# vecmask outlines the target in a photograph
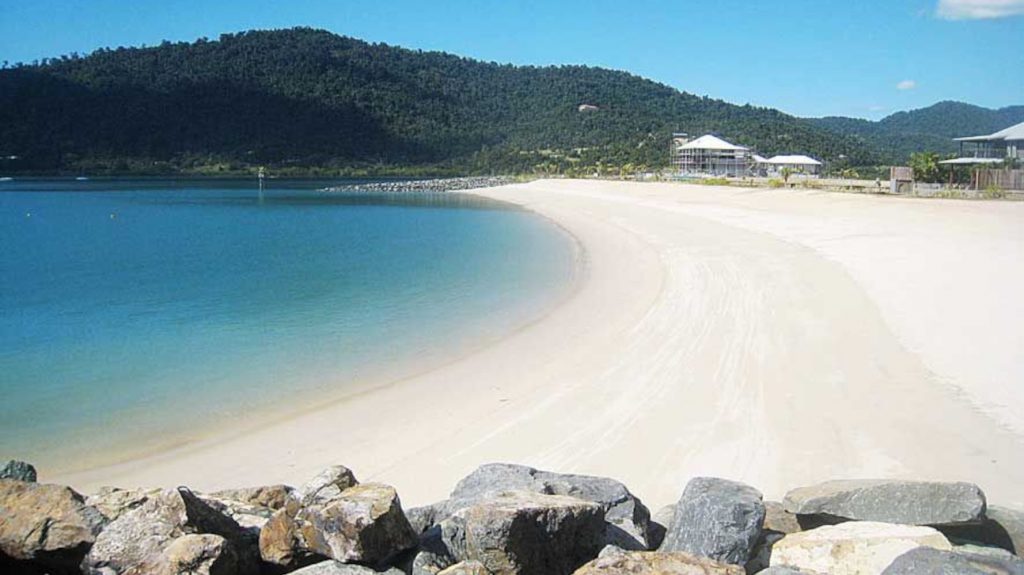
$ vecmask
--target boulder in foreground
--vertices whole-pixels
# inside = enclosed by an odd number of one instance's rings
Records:
[[[449,500],[418,512],[426,518],[418,521],[426,527],[430,527],[426,523],[430,517],[436,523],[458,510],[502,492],[511,491],[528,491],[536,493],[568,496],[597,503],[602,507],[606,524],[605,542],[626,549],[645,550],[653,547],[650,529],[650,513],[646,506],[621,483],[613,479],[603,477],[557,473],[539,470],[521,465],[497,463],[483,465],[461,480],[454,489]]]
[[[208,505],[188,489],[180,488],[172,490],[163,490],[149,497],[139,506],[124,513],[102,530],[85,559],[84,565],[90,572],[131,574],[188,572],[188,568],[207,569],[209,573],[254,573],[258,567],[255,549],[249,546],[244,530],[234,521]],[[184,541],[178,540],[189,535],[212,535],[217,537],[188,538]],[[178,571],[178,565],[186,571]]]
[[[478,561],[491,573],[499,574],[548,575],[566,575],[596,556],[603,545],[605,526],[602,507],[597,503],[566,496],[540,494],[527,491],[512,491],[499,494],[463,509],[441,522],[442,540],[453,557],[459,561]]]
[[[899,556],[883,571],[884,575],[1024,575],[1024,560],[1016,557],[997,557],[940,550],[926,547],[918,547]]]
[[[760,536],[765,515],[765,509],[760,491],[741,483],[717,478],[695,478],[689,482],[675,508],[672,522],[659,549],[661,551],[680,551],[731,564],[743,565],[747,562]]]
[[[95,541],[105,521],[101,513],[87,504],[82,496],[68,487],[34,483],[11,479],[0,479],[0,555],[18,561],[30,561],[52,573],[76,572],[80,563]]]
[[[816,515],[832,517],[842,520],[873,521],[909,525],[943,525],[979,522],[984,518],[986,507],[985,495],[977,485],[963,482],[952,483],[896,480],[838,480],[792,490],[786,494],[783,503],[786,511],[799,515]]]
[[[828,573],[832,575],[863,575],[880,573],[898,557],[909,550],[922,546],[948,551],[953,547],[941,533],[931,527],[902,525],[874,522],[848,522],[837,525],[821,527],[807,531],[787,535],[773,546],[771,557],[771,566],[789,566],[813,572]]]
[[[296,518],[309,549],[316,553],[340,561],[350,563],[381,564],[401,552],[416,547],[418,539],[404,514],[396,491],[391,486],[368,483],[347,488],[328,504],[322,506],[316,505],[300,509]]]
[[[602,553],[602,556],[584,565],[576,571],[574,575],[745,575],[744,569],[738,566],[715,561],[705,557],[700,557],[684,552],[651,552],[623,551],[622,552]]]

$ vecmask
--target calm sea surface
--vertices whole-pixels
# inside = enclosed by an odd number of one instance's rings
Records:
[[[551,309],[571,290],[576,255],[573,241],[547,219],[499,203],[453,194],[324,194],[314,190],[336,182],[272,180],[261,202],[253,182],[125,180],[73,181],[0,181],[0,451],[0,458],[21,457],[61,470],[140,453],[195,438],[206,430],[305,407],[432,366],[505,335]]]

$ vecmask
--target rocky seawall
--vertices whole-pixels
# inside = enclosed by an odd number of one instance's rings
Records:
[[[1024,574],[1024,512],[988,504],[982,489],[975,484],[888,480],[843,480],[792,489],[781,502],[766,501],[755,487],[726,479],[698,477],[684,485],[678,502],[653,513],[624,484],[609,478],[555,473],[512,464],[485,464],[455,485],[448,500],[405,510],[393,486],[361,482],[346,466],[331,466],[301,486],[270,485],[199,494],[187,488],[145,490],[106,488],[87,496],[64,486],[37,483],[33,466],[10,461],[0,471],[0,573],[120,575],[162,574],[243,575],[294,573],[302,575],[459,575],[482,574],[570,575],[631,574],[705,575],[782,574]]]
[[[413,192],[441,192],[465,190],[486,188],[512,184],[519,182],[516,178],[508,176],[482,176],[477,177],[443,178],[419,180],[376,182],[329,187],[320,191],[325,192],[363,192],[386,193]]]

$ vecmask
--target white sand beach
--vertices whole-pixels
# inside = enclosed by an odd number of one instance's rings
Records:
[[[801,190],[758,190],[685,185],[551,180],[479,191],[483,195],[523,205],[561,224],[583,246],[584,275],[575,294],[541,320],[480,351],[438,369],[243,433],[220,435],[143,459],[81,472],[40,478],[90,491],[100,486],[190,486],[198,490],[282,482],[297,484],[331,463],[349,465],[360,479],[393,483],[407,506],[443,499],[457,480],[484,462],[517,462],[551,470],[611,476],[623,482],[653,508],[676,500],[689,477],[712,475],[746,481],[774,499],[793,487],[840,477],[895,477],[972,481],[981,485],[994,503],[1024,506],[1024,203],[911,199]]]

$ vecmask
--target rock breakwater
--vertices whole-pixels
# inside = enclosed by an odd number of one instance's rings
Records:
[[[1020,543],[1024,538],[1024,512],[1000,507],[990,516],[983,490],[974,484],[879,480],[849,480],[795,488],[780,502],[764,501],[759,490],[735,481],[698,477],[681,486],[679,501],[652,516],[643,502],[622,483],[610,478],[555,473],[512,464],[487,464],[458,482],[447,500],[406,510],[393,486],[359,482],[354,472],[341,465],[331,466],[302,486],[269,485],[198,494],[187,488],[142,490],[105,488],[87,497],[67,487],[37,483],[30,466],[15,461],[7,466],[20,471],[0,480],[0,572],[15,574],[161,575],[370,574],[439,575],[470,574],[503,575],[630,575],[850,574],[1024,574]]]
[[[519,182],[516,178],[508,176],[479,176],[477,177],[443,178],[416,180],[402,180],[349,184],[324,188],[322,192],[362,192],[385,193],[421,192],[442,192],[466,190],[494,187],[512,184]]]

